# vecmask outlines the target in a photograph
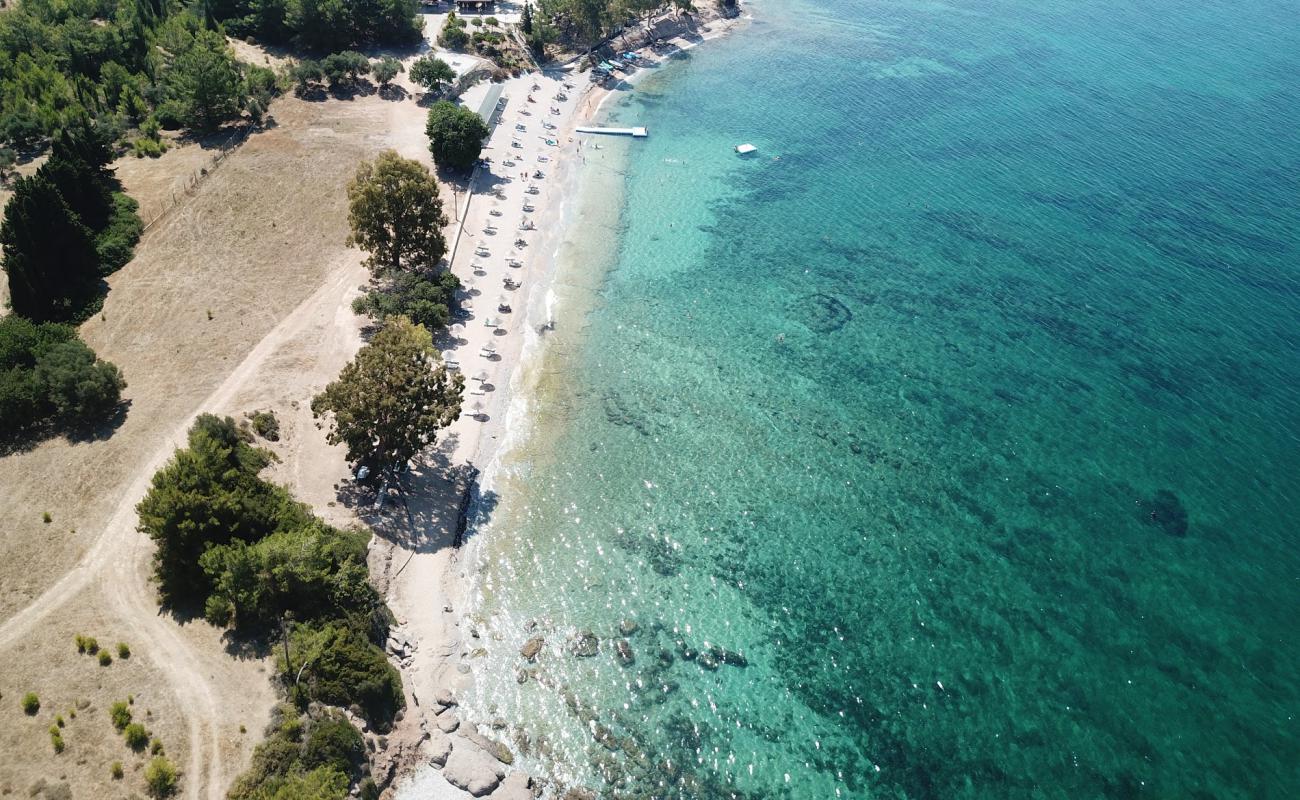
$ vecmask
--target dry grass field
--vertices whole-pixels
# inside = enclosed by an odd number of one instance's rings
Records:
[[[313,424],[306,404],[359,346],[358,326],[347,305],[366,276],[357,251],[346,248],[346,184],[360,161],[389,146],[423,159],[423,108],[370,95],[318,103],[283,97],[271,106],[275,124],[253,135],[145,235],[132,262],[112,277],[103,312],[81,327],[86,342],[125,373],[129,408],[116,430],[94,441],[51,440],[0,458],[0,757],[0,796],[115,798],[142,795],[144,757],[129,752],[108,721],[108,705],[133,694],[138,715],[183,771],[183,797],[218,799],[245,764],[274,700],[265,660],[232,658],[217,631],[201,621],[184,623],[159,613],[148,573],[152,545],[136,529],[134,506],[199,411],[239,414],[257,408],[275,409],[285,433],[274,475],[335,521],[346,521],[346,511],[330,507],[332,485],[346,473],[341,457]],[[189,144],[154,160],[123,159],[117,173],[147,218],[211,153]],[[132,656],[105,666],[75,651],[75,634],[95,635],[101,645],[130,644]],[[47,730],[59,713],[64,714],[66,751],[55,754]],[[39,693],[43,706],[35,716],[24,715],[18,701],[28,690]],[[126,768],[121,780],[109,776],[115,759]]]

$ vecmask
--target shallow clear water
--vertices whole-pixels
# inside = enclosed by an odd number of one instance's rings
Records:
[[[531,405],[538,427],[497,476],[500,499],[473,542],[482,566],[476,706],[527,730],[526,763],[619,797],[1300,797],[1298,517],[1300,494],[1300,5],[1294,3],[859,2],[759,4],[755,24],[650,76],[609,116],[651,126],[615,168],[620,225],[609,253],[596,223],[585,246],[569,244],[568,305]],[[620,620],[636,620],[630,667],[615,657]],[[573,656],[565,641],[584,630],[601,639],[596,657]],[[715,646],[743,655],[747,666],[683,657]],[[547,646],[530,668],[518,648],[540,632]],[[730,149],[744,140],[760,146],[758,158],[738,159]]]

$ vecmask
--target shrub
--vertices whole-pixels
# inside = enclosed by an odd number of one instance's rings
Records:
[[[87,647],[87,637],[77,633],[74,638],[75,643],[79,654],[85,654]]]
[[[72,340],[52,347],[38,358],[35,370],[37,379],[46,389],[48,400],[56,417],[70,424],[86,424],[106,418],[121,401],[121,391],[127,386],[116,365],[97,359],[93,351],[80,340]]]
[[[65,727],[66,723],[62,715],[60,714],[55,716],[55,724],[57,728],[61,728]]]
[[[361,75],[370,73],[370,62],[363,54],[353,51],[346,51],[329,55],[320,63],[325,76],[332,87],[349,86],[355,84]]]
[[[39,711],[41,704],[38,696],[34,693],[29,692],[22,697],[21,702],[21,706],[25,714],[29,716],[33,716]]]
[[[58,754],[63,752],[65,748],[65,743],[61,735],[56,728],[51,733],[51,742],[55,753]]]
[[[121,732],[131,723],[132,715],[127,702],[117,701],[110,706],[110,718],[114,727],[119,732]]]
[[[156,140],[142,137],[132,141],[131,146],[132,154],[138,158],[155,158],[159,157],[166,151],[167,147],[166,143],[162,140]]]
[[[446,25],[439,37],[439,43],[445,47],[452,50],[463,50],[471,39],[463,27],[454,27]]]
[[[297,64],[290,70],[290,77],[295,81],[297,94],[301,96],[307,92],[312,83],[320,81],[324,76],[324,72],[320,63],[306,58]]]
[[[111,665],[113,660],[111,654],[106,650],[101,650],[98,654],[98,661],[99,665],[105,667]]]
[[[123,730],[124,741],[130,749],[136,752],[141,752],[148,746],[150,738],[148,733],[143,725],[139,723],[129,723]]]
[[[365,744],[360,732],[340,714],[332,714],[316,721],[312,726],[302,749],[302,763],[308,769],[325,766],[354,777],[358,776],[365,759]]]
[[[53,420],[69,426],[88,425],[98,421],[108,408],[114,408],[124,385],[115,366],[95,359],[93,352],[77,339],[75,330],[69,326],[55,323],[35,323],[17,314],[11,314],[0,320],[0,417],[5,421],[0,438],[16,437],[37,424]],[[46,511],[41,518],[48,523],[52,521],[52,516]]]
[[[390,56],[386,56],[373,66],[372,73],[381,86],[387,86],[404,68],[400,61]]]
[[[110,767],[110,774],[113,780],[119,780],[123,778],[124,774],[122,763],[119,761],[114,761]]]
[[[106,226],[96,235],[95,246],[99,258],[101,274],[106,275],[115,271],[130,261],[134,248],[143,232],[143,222],[138,215],[138,202],[123,193],[117,192],[112,195],[112,210]],[[159,154],[167,148],[159,140],[156,144]]]
[[[278,441],[280,437],[280,431],[278,419],[272,411],[255,411],[250,417],[252,429],[257,435],[269,441]]]
[[[92,655],[96,654],[99,650],[99,646],[95,637],[85,637],[83,641],[85,645],[85,652]]]
[[[305,664],[300,685],[304,697],[340,707],[358,706],[363,716],[376,728],[387,730],[398,710],[405,704],[399,676],[380,649],[371,643],[357,625],[340,622],[326,624],[318,628],[307,624],[297,626],[291,634],[290,653],[294,670],[288,677],[295,678],[298,668]],[[281,672],[289,672],[281,654],[279,665]]]
[[[444,271],[431,276],[427,272],[401,272],[393,277],[388,285],[368,292],[353,302],[353,309],[356,313],[365,314],[379,321],[398,316],[404,316],[432,332],[437,333],[448,325],[452,310],[455,306],[455,294],[461,283],[451,271]]]
[[[118,642],[116,648],[119,659],[129,659],[131,655],[130,647],[124,642]]]
[[[158,756],[151,760],[145,769],[144,775],[148,793],[155,798],[165,798],[174,794],[178,784],[178,770],[166,757]]]
[[[155,737],[156,738],[151,739],[149,748],[151,755],[162,755],[164,752],[164,746],[161,740]]]

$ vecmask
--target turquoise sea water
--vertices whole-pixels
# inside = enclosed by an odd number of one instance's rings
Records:
[[[611,119],[650,125],[651,138],[629,145],[614,252],[575,265],[599,285],[589,314],[561,319],[579,343],[553,352],[532,413],[545,430],[518,449],[490,519],[475,539],[484,570],[479,615],[485,644],[474,703],[528,730],[524,762],[612,797],[949,798],[1295,798],[1300,790],[1300,224],[1300,3],[986,0],[791,3],[757,3],[755,23],[660,70],[610,110]],[[565,643],[584,630],[601,639],[597,656],[575,657]],[[623,619],[640,625],[626,639],[636,663],[620,665],[615,646]],[[517,650],[538,633],[547,645],[531,667]],[[713,657],[710,647],[743,654],[746,667]],[[747,140],[760,156],[741,160],[730,149]]]

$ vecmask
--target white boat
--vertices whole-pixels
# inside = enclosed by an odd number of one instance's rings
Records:
[[[734,149],[737,154],[745,155],[757,152],[758,148],[750,143],[745,143],[736,146]]]

